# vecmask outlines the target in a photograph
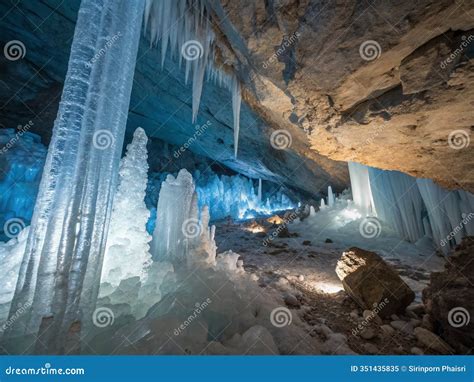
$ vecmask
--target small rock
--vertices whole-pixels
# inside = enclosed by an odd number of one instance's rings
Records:
[[[286,294],[284,297],[284,301],[286,305],[292,307],[299,308],[301,304],[295,296],[291,294]]]
[[[402,332],[406,334],[412,335],[413,333],[414,328],[412,324],[409,322],[402,321],[400,320],[396,320],[398,321],[394,321],[390,322],[390,324],[393,328]]]
[[[425,314],[422,319],[422,321],[421,326],[430,331],[433,331],[434,329],[434,327],[431,318],[429,314]]]
[[[299,275],[298,278],[299,281],[302,282],[306,279],[305,278],[304,275]]]
[[[370,328],[367,328],[362,331],[361,330],[360,336],[365,339],[368,340],[369,340],[375,337],[376,334],[375,334],[374,330]]]
[[[304,240],[302,243],[302,245],[308,246],[311,245],[311,241],[309,240]]]
[[[418,327],[413,330],[417,339],[423,346],[441,354],[445,354],[454,353],[454,351],[448,344],[435,334],[422,327]]]
[[[410,322],[413,327],[417,327],[421,325],[421,320],[417,319],[411,319]]]
[[[384,333],[390,336],[394,334],[395,332],[395,330],[389,325],[383,325],[380,327]]]
[[[412,304],[407,307],[407,311],[413,312],[414,313],[419,316],[422,316],[425,312],[425,308],[424,304],[420,303],[414,303],[416,304]]]
[[[424,353],[420,348],[416,347],[412,347],[410,350],[411,353],[415,355],[423,355]]]
[[[359,314],[357,309],[354,310],[350,312],[350,317],[354,319],[358,319],[359,318]]]
[[[326,237],[325,243],[333,243],[333,241],[331,239],[327,238]]]
[[[400,320],[399,316],[395,314],[393,314],[389,317],[394,321],[396,321]]]
[[[365,351],[370,354],[377,354],[379,353],[379,349],[374,344],[370,343],[365,343],[362,345]]]
[[[380,325],[381,324],[383,323],[382,319],[373,311],[369,310],[364,310],[363,314],[363,318],[367,321],[372,321]]]

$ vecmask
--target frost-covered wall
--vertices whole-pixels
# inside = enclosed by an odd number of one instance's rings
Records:
[[[355,163],[349,163],[349,168],[355,204],[363,211],[371,212],[394,228],[401,237],[412,242],[416,242],[426,236],[432,239],[435,245],[446,253],[455,245],[461,243],[461,237],[474,234],[474,194],[461,190],[445,190],[429,179],[417,179],[405,174],[395,171],[387,171],[369,167]]]

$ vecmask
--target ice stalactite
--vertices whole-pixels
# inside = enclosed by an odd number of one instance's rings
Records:
[[[144,5],[144,1],[113,0],[83,0],[80,7],[62,96],[45,165],[27,242],[26,249],[10,311],[10,316],[21,306],[31,303],[31,308],[8,329],[6,336],[31,334],[40,353],[63,352],[66,334],[74,322],[80,321],[82,327],[89,325],[97,297],[111,209],[113,192],[116,188],[119,163],[127,117]],[[40,323],[47,318],[48,324],[41,333]],[[21,347],[20,341],[15,341],[16,346]],[[32,352],[33,347],[26,345]]]
[[[374,168],[368,168],[368,172],[370,180],[370,188],[377,215],[382,220],[386,222],[394,228],[401,237],[414,243],[425,235],[423,224],[423,201],[417,186],[415,178],[399,172],[393,171],[386,171]]]
[[[147,151],[146,147],[148,139],[143,129],[139,127],[134,133],[132,142],[128,145],[125,157],[121,160],[119,173],[120,177],[117,191],[114,197],[113,207],[103,265],[101,282],[107,282],[114,286],[118,285],[121,280],[131,277],[138,276],[143,280],[146,275],[146,268],[151,264],[150,245],[151,237],[146,230],[146,225],[150,215],[144,201],[148,179]]]
[[[237,159],[238,146],[239,142],[240,122],[240,118],[241,96],[241,91],[240,84],[236,78],[234,78],[232,89],[232,107],[233,111],[234,145],[234,155]]]
[[[214,42],[215,36],[211,23],[207,2],[203,0],[146,0],[144,16],[146,28],[149,32],[151,45],[157,45],[160,40],[161,46],[161,62],[162,68],[168,51],[172,59],[177,60],[180,67],[184,58],[185,62],[185,83],[187,84],[192,71],[192,123],[196,122],[206,73],[208,79],[231,91],[232,100],[234,138],[234,154],[237,158],[240,127],[241,88],[239,80],[234,73],[228,74],[220,68],[216,67],[214,62],[215,54]]]
[[[474,229],[474,196],[468,192],[461,190],[448,191],[439,186],[429,179],[417,179],[405,174],[395,171],[386,171],[354,163],[349,163],[352,191],[355,203],[363,215],[368,215],[372,211],[376,212],[377,217],[391,226],[397,232],[399,236],[409,241],[414,242],[427,237],[431,239],[434,245],[446,253],[456,244],[460,243],[462,237],[472,233]]]

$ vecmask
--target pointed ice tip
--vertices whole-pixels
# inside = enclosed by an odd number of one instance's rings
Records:
[[[134,132],[133,137],[135,139],[144,139],[144,140],[148,141],[148,138],[143,128],[139,127],[138,126]]]

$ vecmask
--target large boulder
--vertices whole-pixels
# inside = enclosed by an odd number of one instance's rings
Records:
[[[448,259],[444,271],[431,274],[430,284],[423,292],[423,299],[427,313],[429,314],[434,331],[459,352],[473,354],[474,350],[474,261],[474,237],[470,236],[465,238]]]
[[[382,317],[388,317],[393,314],[404,312],[405,308],[414,300],[415,294],[400,277],[397,272],[378,255],[376,253],[364,250],[356,247],[352,247],[348,251],[344,252],[341,258],[337,263],[336,272],[342,283],[346,292],[364,309],[370,309]]]

